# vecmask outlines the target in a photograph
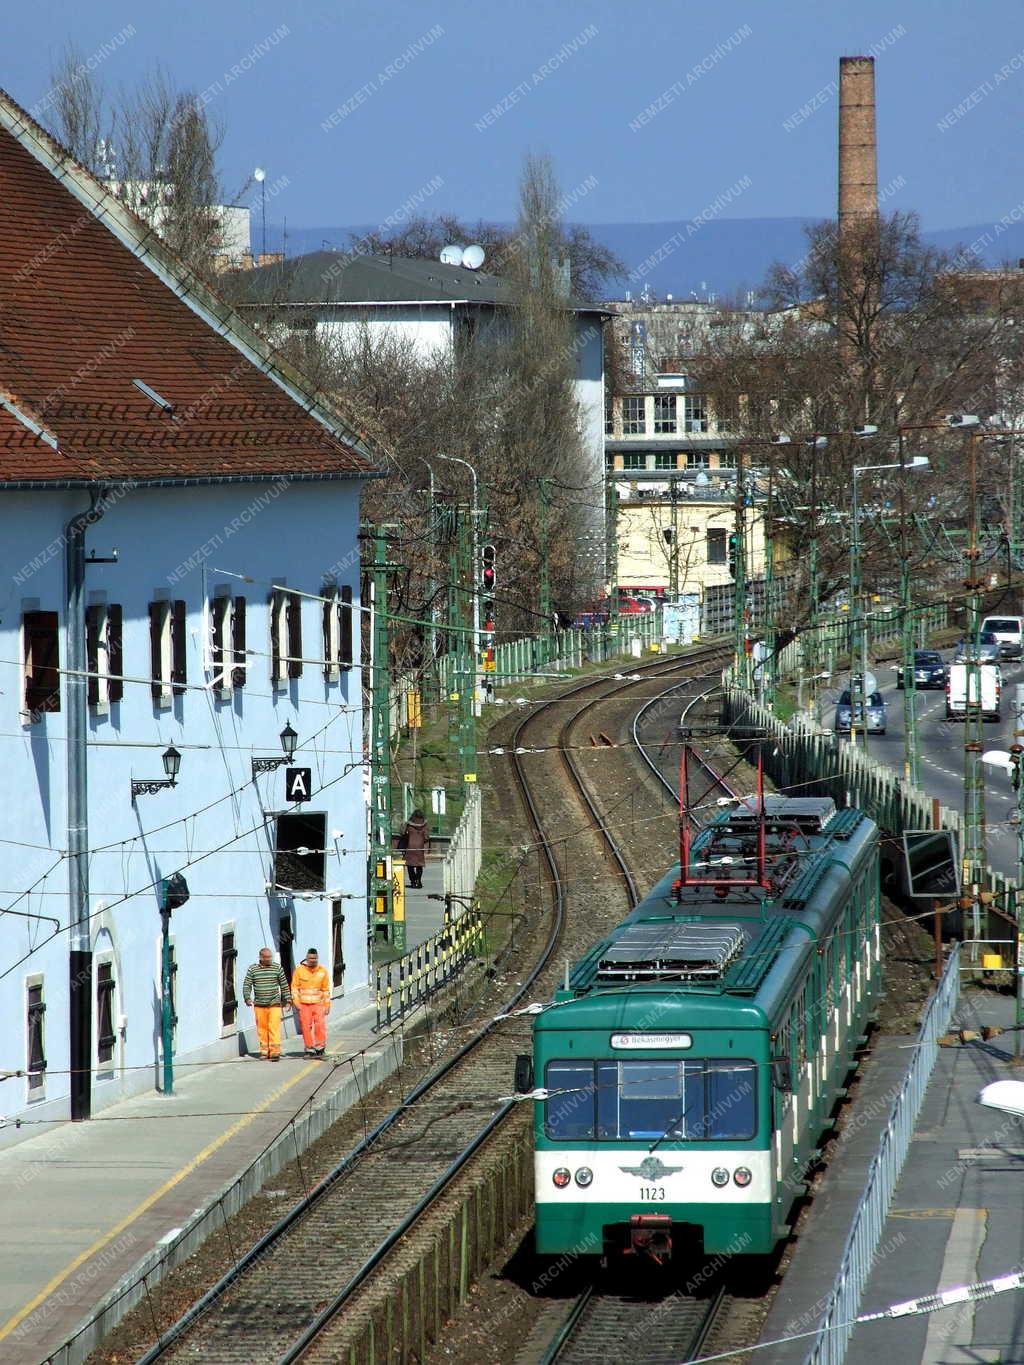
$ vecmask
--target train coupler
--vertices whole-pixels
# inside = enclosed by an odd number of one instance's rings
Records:
[[[666,1214],[631,1214],[629,1226],[629,1243],[627,1254],[642,1255],[650,1258],[660,1265],[664,1264],[672,1258],[672,1218]]]

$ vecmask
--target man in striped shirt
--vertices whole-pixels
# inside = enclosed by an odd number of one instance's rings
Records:
[[[282,1009],[291,1005],[290,987],[281,965],[274,963],[271,949],[264,947],[259,951],[259,960],[248,968],[243,983],[243,998],[246,1006],[254,1006],[261,1057],[277,1062],[280,1058],[280,1046]]]

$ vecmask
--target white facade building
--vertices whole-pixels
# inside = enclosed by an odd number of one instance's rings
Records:
[[[265,342],[154,241],[143,226],[0,91],[0,258],[4,263],[4,346],[0,352],[0,685],[0,803],[0,1115],[82,1119],[123,1095],[153,1087],[161,1068],[161,910],[164,881],[179,873],[190,895],[171,915],[175,1065],[235,1056],[253,1048],[252,1016],[242,1003],[242,975],[265,944],[286,963],[316,945],[333,979],[337,1019],[369,1002],[359,594],[359,489],[373,469],[370,453]],[[265,770],[280,759],[286,726],[296,735],[293,761]],[[0,1141],[18,1140],[9,1122]]]

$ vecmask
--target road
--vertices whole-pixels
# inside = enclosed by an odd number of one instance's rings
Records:
[[[918,732],[921,785],[928,795],[955,809],[963,809],[964,723],[945,720],[945,690],[917,691]],[[1008,823],[1008,816],[1016,810],[1016,796],[1004,771],[984,764],[988,860],[993,869],[1013,877],[1017,869],[1017,837],[1015,828]],[[887,706],[887,734],[868,736],[868,753],[901,774],[904,766],[904,694],[896,688],[895,666],[879,664],[872,668]],[[985,724],[983,742],[986,749],[1009,749],[1014,722],[1010,707],[1016,682],[1024,682],[1024,663],[1005,661],[1001,664],[1003,685],[1000,722]],[[834,726],[836,691],[827,694],[831,703],[822,709],[823,723]],[[951,661],[952,651],[942,651],[944,660]]]

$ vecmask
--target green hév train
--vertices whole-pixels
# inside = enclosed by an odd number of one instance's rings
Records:
[[[534,1020],[533,1061],[522,1057],[516,1070],[519,1089],[539,1088],[535,1110],[536,1248],[541,1253],[611,1256],[634,1251],[665,1261],[675,1250],[767,1255],[789,1231],[788,1213],[863,1039],[880,981],[878,829],[859,809],[837,810],[830,799],[767,796],[717,815],[695,840],[688,866],[702,876],[701,885],[681,885],[678,863],[618,927],[574,965],[565,987]],[[763,884],[738,886],[730,878],[757,860]]]

